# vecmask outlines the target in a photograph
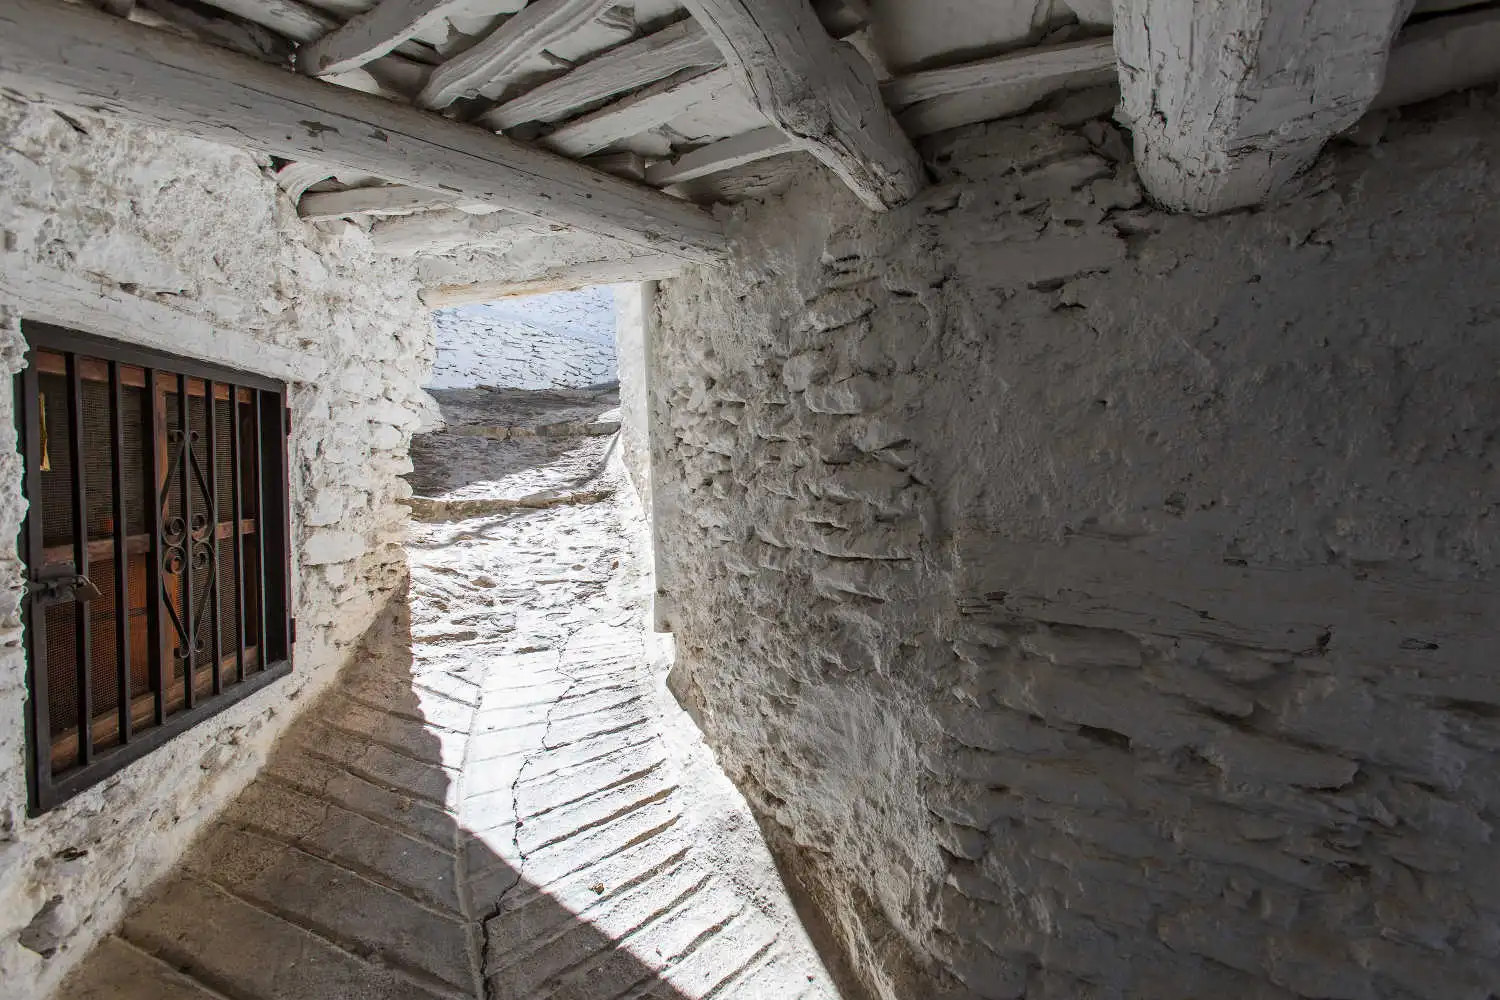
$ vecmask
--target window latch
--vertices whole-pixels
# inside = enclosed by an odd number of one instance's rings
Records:
[[[37,578],[28,581],[28,590],[34,598],[51,602],[59,602],[71,599],[80,603],[98,600],[102,595],[97,586],[84,575],[73,573]]]

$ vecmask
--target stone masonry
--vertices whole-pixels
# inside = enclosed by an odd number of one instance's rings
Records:
[[[1334,145],[1284,204],[1201,221],[1165,214],[1144,203],[1109,93],[1075,95],[1047,114],[953,132],[926,150],[941,181],[906,208],[872,217],[830,178],[808,174],[777,201],[737,211],[731,268],[663,284],[655,311],[650,431],[661,579],[681,655],[671,682],[756,810],[858,991],[882,998],[1489,1000],[1500,990],[1500,687],[1496,684],[1500,323],[1500,99],[1483,91],[1413,110]]]
[[[42,997],[182,851],[197,831],[256,774],[275,738],[333,677],[380,608],[405,580],[405,552],[407,445],[425,410],[420,388],[431,362],[431,327],[409,274],[373,254],[365,234],[337,223],[315,230],[302,223],[273,180],[268,161],[224,147],[0,97],[0,358],[7,374],[22,366],[21,320],[38,320],[268,375],[288,382],[292,429],[289,445],[294,562],[293,600],[299,626],[292,673],[42,817],[27,817],[24,726],[25,673],[18,608],[22,568],[11,547],[0,569],[0,887],[0,994],[19,1000]],[[19,457],[10,447],[0,459],[0,527],[14,539],[24,512]],[[0,393],[0,425],[15,426],[9,379]]]

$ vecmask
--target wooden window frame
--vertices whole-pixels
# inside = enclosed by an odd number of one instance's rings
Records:
[[[290,427],[284,382],[48,324],[23,320],[27,367],[15,377],[15,406],[29,510],[19,538],[28,581],[22,607],[27,663],[27,757],[30,814],[43,814],[290,672],[296,631],[291,609],[290,497],[287,444]],[[72,544],[45,546],[42,477],[46,419],[40,403],[42,375],[63,375],[67,386]],[[114,507],[105,538],[88,537],[86,493],[93,475],[84,474],[82,401],[84,381],[104,382],[109,394],[108,485]],[[78,702],[70,735],[52,731],[45,609],[72,601],[75,607],[73,631]],[[109,563],[115,627],[115,708],[102,715],[93,711],[92,600],[85,598],[91,561]],[[145,555],[144,614],[147,620],[150,691],[135,695],[132,671],[132,599],[129,592],[132,557]],[[126,534],[124,426],[132,420],[141,424],[145,534]],[[192,451],[199,438],[187,400],[209,396],[213,403],[203,409],[203,459]],[[221,594],[220,556],[227,539],[233,561],[233,594]],[[124,409],[125,386],[155,389],[130,418]],[[219,402],[228,400],[230,436],[227,448],[218,439]],[[219,484],[220,449],[229,451],[231,484]],[[222,649],[226,614],[232,614],[236,649]],[[166,397],[175,395],[180,426],[168,428]],[[194,573],[201,572],[202,598],[195,600]],[[252,624],[245,609],[253,598],[257,613]],[[86,718],[90,739],[78,739]],[[168,518],[174,499],[181,516]],[[233,510],[219,509],[227,493]]]

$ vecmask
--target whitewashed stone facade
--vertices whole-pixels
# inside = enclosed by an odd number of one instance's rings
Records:
[[[431,365],[431,326],[408,273],[371,253],[366,236],[351,226],[305,227],[266,173],[267,163],[244,152],[0,98],[0,358],[7,375],[22,365],[21,319],[41,320],[282,378],[290,384],[294,607],[299,626],[294,672],[66,804],[38,818],[27,818],[23,728],[25,669],[17,607],[22,568],[11,548],[0,561],[0,948],[0,993],[16,1000],[40,999],[122,913],[126,902],[165,870],[200,827],[252,777],[277,734],[333,677],[346,653],[405,575],[403,494],[408,442],[424,405],[419,390]],[[0,460],[0,536],[15,538],[23,514],[19,456],[8,446]],[[0,425],[15,427],[9,381],[0,392]]]
[[[1409,113],[1373,148],[1336,144],[1288,204],[1204,221],[1165,215],[1143,203],[1124,134],[1104,117],[1110,104],[965,130],[930,150],[941,181],[907,208],[873,217],[833,180],[809,174],[776,202],[737,213],[732,266],[663,283],[652,334],[651,429],[659,578],[668,591],[679,656],[671,683],[752,803],[857,988],[880,998],[1277,998],[1486,1000],[1500,981],[1500,687],[1497,683],[1500,307],[1500,101],[1477,93]]]

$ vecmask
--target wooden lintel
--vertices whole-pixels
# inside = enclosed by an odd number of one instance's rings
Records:
[[[503,298],[572,290],[599,285],[629,283],[669,278],[681,272],[685,263],[680,259],[660,254],[651,254],[622,259],[595,261],[555,268],[527,279],[482,282],[464,285],[444,285],[422,291],[421,296],[425,304],[434,308],[490,301]]]
[[[148,124],[207,139],[376,175],[397,183],[453,192],[471,200],[618,239],[642,248],[704,262],[720,261],[727,245],[720,224],[701,209],[648,188],[465,124],[269,66],[240,55],[123,21],[90,8],[51,0],[9,0],[0,7],[0,85],[21,95],[121,113]]]
[[[927,183],[923,162],[882,100],[873,69],[851,45],[831,39],[807,0],[685,0],[685,5],[723,52],[727,65],[754,106],[795,141],[840,176],[867,206],[876,210],[889,209],[912,198]]]

